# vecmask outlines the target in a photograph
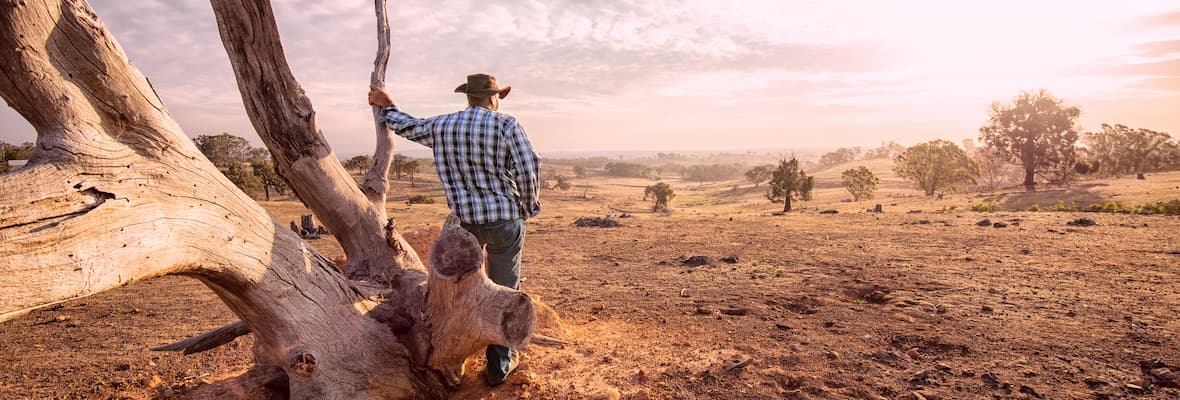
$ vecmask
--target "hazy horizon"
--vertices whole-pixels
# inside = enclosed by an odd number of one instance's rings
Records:
[[[501,109],[519,118],[541,154],[612,152],[734,152],[757,149],[827,149],[850,146],[873,147],[892,139],[906,146],[939,137],[955,141],[975,137],[993,101],[1007,101],[1023,90],[1045,89],[1082,109],[1082,129],[1096,129],[1104,122],[1180,134],[1180,6],[1166,2],[1006,2],[979,4],[932,2],[776,2],[618,1],[586,3],[572,1],[495,3],[402,1],[390,3],[393,48],[388,83],[399,106],[420,118],[461,109],[465,99],[450,91],[470,72],[489,72],[514,88]],[[229,132],[259,144],[245,113],[207,1],[124,1],[94,0],[91,5],[133,61],[150,80],[189,136]],[[373,13],[370,2],[345,3],[302,0],[273,2],[289,62],[316,107],[319,124],[338,155],[371,154],[373,142],[371,114],[364,98],[375,49]],[[34,139],[32,128],[9,107],[0,107],[0,140],[16,144]],[[399,152],[422,152],[424,147],[398,139]]]

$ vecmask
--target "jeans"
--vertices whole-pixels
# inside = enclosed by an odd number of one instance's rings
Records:
[[[460,225],[474,235],[481,245],[485,246],[487,254],[486,272],[489,277],[496,284],[519,290],[519,281],[522,251],[526,225],[524,219],[515,219],[482,224],[462,224]],[[510,372],[512,355],[512,351],[506,347],[495,345],[489,345],[486,350],[487,361],[489,373],[497,372],[501,376],[505,376]]]

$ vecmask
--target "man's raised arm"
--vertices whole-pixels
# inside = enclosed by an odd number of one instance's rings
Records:
[[[433,119],[419,119],[401,111],[393,102],[392,98],[383,88],[371,85],[368,97],[369,104],[382,108],[382,119],[387,126],[400,136],[428,147],[433,147],[433,138],[430,127]]]

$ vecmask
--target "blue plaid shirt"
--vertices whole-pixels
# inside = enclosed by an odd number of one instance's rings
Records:
[[[472,106],[459,112],[423,119],[415,118],[401,111],[395,105],[384,109],[383,117],[387,125],[402,137],[432,148],[436,167],[446,194],[449,207],[464,223],[478,224],[532,217],[540,212],[539,190],[540,158],[533,149],[523,129],[514,117],[482,107]]]

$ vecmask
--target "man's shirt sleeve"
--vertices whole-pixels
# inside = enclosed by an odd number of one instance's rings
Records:
[[[415,118],[399,110],[396,105],[391,105],[383,110],[383,119],[387,127],[391,129],[400,136],[428,147],[434,148],[434,139],[431,130],[433,119],[423,119]]]
[[[519,123],[512,119],[510,123],[512,125],[507,129],[510,161],[514,173],[513,177],[520,194],[520,205],[523,216],[527,218],[539,214],[541,207],[539,199],[539,181],[541,160],[534,150],[526,135],[524,130]]]

